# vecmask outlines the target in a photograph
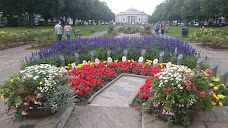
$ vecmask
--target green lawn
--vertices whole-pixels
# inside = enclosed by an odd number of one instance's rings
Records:
[[[35,26],[30,28],[22,27],[10,27],[0,28],[0,33],[1,31],[10,32],[17,32],[15,33],[19,32],[30,31],[35,31],[37,32],[48,29],[53,29],[53,33],[54,31],[54,26]],[[108,30],[108,25],[87,25],[85,26],[81,25],[79,26],[72,26],[73,30],[80,29],[81,31],[82,32],[83,32],[82,36],[88,36],[92,34],[90,30],[90,28],[95,28],[93,29],[97,32],[99,32],[103,31]]]
[[[188,28],[188,37],[182,37],[182,28],[184,27],[180,26],[168,26],[169,30],[169,32],[168,33],[164,33],[167,35],[178,38],[184,40],[190,40],[190,36],[193,35],[193,34],[195,31],[200,29],[202,27],[196,27],[190,26],[186,27]]]

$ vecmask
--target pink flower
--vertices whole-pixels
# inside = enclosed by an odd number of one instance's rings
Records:
[[[210,91],[209,94],[211,97],[214,93],[214,91]]]
[[[204,98],[205,96],[206,98],[206,92],[202,91],[201,93],[200,91],[200,97]]]
[[[198,92],[197,86],[195,85],[193,85],[192,88],[194,92]]]
[[[205,71],[207,74],[211,74],[212,72],[212,70],[210,69],[206,69]]]
[[[186,86],[190,86],[191,85],[191,81],[189,80],[185,80],[185,82],[184,82]]]
[[[191,91],[191,86],[187,86],[186,89],[189,91]]]

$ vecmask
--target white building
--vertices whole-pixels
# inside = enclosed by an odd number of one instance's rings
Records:
[[[115,22],[118,23],[137,23],[141,24],[144,23],[148,23],[148,17],[149,17],[145,12],[136,10],[136,9],[131,8],[131,9],[126,10],[125,12],[121,12],[116,15],[115,18]]]

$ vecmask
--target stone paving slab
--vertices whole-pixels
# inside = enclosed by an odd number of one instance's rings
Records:
[[[65,128],[141,128],[141,117],[140,113],[132,108],[115,107],[87,106],[76,106],[73,112],[67,122],[65,126]]]
[[[145,82],[145,78],[134,76],[126,76],[124,75],[122,76],[114,82],[108,87],[93,99],[93,101],[89,104],[92,106],[119,106],[129,107],[129,105],[133,100],[138,92],[141,86],[143,86]]]

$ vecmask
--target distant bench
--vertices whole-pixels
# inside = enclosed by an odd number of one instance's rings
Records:
[[[78,29],[79,30],[74,30],[74,33],[76,38],[82,36],[83,32],[82,32]]]

